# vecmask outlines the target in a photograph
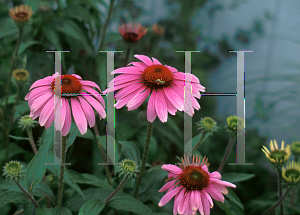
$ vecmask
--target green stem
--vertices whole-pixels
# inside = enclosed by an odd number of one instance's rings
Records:
[[[143,176],[145,169],[145,167],[149,151],[150,146],[150,142],[153,128],[153,123],[149,122],[148,125],[147,129],[146,136],[145,144],[143,153],[142,162],[139,174],[138,175],[137,181],[134,193],[134,197],[137,198],[138,196],[139,190]]]
[[[14,180],[14,181],[19,188],[26,196],[31,201],[35,207],[35,208],[39,208],[39,204],[38,203],[30,193],[20,184],[19,180]]]
[[[32,133],[32,128],[28,128],[26,129],[29,139],[29,141],[33,150],[35,154],[37,154],[37,150],[34,140]]]
[[[60,170],[60,176],[58,190],[58,204],[59,208],[62,208],[63,192],[64,188],[63,184],[64,176],[64,165],[66,158],[66,144],[67,138],[66,136],[62,136],[62,156]]]
[[[105,204],[115,195],[122,189],[127,182],[128,181],[128,177],[125,176],[122,180],[121,182],[115,190],[109,195],[105,201]]]
[[[278,187],[278,198],[280,199],[282,195],[282,182],[281,175],[281,171],[278,167],[277,172],[277,177],[278,185],[277,183]],[[283,206],[281,202],[280,205],[280,215],[283,215]]]
[[[285,193],[280,197],[282,198],[279,198],[277,202],[272,206],[266,210],[263,214],[264,215],[266,215],[276,208],[278,205],[282,203],[282,202],[285,198],[289,192],[291,188],[287,188],[289,189],[286,189]]]
[[[97,135],[100,136],[99,133],[96,123],[95,124],[94,129],[96,136],[95,136],[97,144],[98,147],[102,155],[103,160],[105,163],[105,160],[106,156],[102,145],[99,140],[98,141]],[[109,166],[107,165],[105,165],[105,171],[108,179],[108,183],[111,185],[112,185],[111,176],[110,169],[109,171]]]
[[[217,171],[220,173],[222,172],[224,166],[231,151],[233,144],[234,143],[236,138],[231,135],[230,136],[230,137],[226,150],[221,162],[219,167]]]
[[[129,56],[131,49],[130,45],[127,50],[126,55],[124,62],[124,66],[123,64],[124,68],[127,64]]]
[[[8,108],[8,100],[10,93],[11,88],[10,85],[12,75],[15,67],[16,59],[18,56],[18,54],[23,36],[24,32],[24,30],[23,26],[21,26],[17,29],[19,29],[19,35],[14,53],[13,52],[13,56],[11,60],[11,67],[10,72],[8,78],[6,89],[5,101],[5,105],[3,113],[4,118],[4,122],[6,122],[8,119],[7,125],[11,124],[10,123],[9,121]],[[5,145],[6,143],[7,149],[7,158],[9,155],[9,146],[8,148],[9,142],[9,136],[10,130],[9,125],[6,130],[6,132],[4,132],[3,139]]]
[[[202,130],[201,135],[195,146],[194,145],[193,150],[196,150],[203,140],[205,136],[205,132],[203,131]]]
[[[114,5],[115,1],[116,0],[111,0],[110,2],[109,13],[108,11],[108,16],[104,25],[101,37],[99,50],[102,50],[103,47],[106,34],[107,28],[109,24],[113,10]]]

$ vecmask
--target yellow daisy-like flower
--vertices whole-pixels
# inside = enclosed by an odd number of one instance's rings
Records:
[[[294,155],[298,155],[299,157],[300,153],[300,141],[296,141],[292,142],[291,146],[292,144],[292,152]]]
[[[233,136],[236,136],[239,128],[239,131],[244,131],[244,119],[241,118],[234,115],[230,115],[232,116],[227,117],[227,125],[225,127],[229,133]],[[242,133],[244,132],[240,132],[240,133],[237,134],[239,135],[244,134]]]
[[[299,162],[295,162],[293,161],[288,163],[290,164],[285,169],[283,166],[282,171],[282,176],[287,184],[291,185],[295,185],[299,182],[300,178],[300,166]]]
[[[290,145],[284,146],[284,141],[282,141],[280,150],[278,147],[276,140],[272,140],[270,142],[270,152],[264,145],[262,149],[266,156],[273,164],[278,165],[280,166],[286,162],[289,157],[290,157],[291,153]],[[274,141],[274,143],[272,142]]]
[[[26,5],[22,4],[24,5],[17,6],[13,8],[11,8],[9,14],[13,20],[14,19],[17,22],[22,23],[28,21],[31,17],[33,13],[32,9]]]

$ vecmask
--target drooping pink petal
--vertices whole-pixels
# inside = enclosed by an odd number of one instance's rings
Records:
[[[138,59],[142,61],[149,66],[153,65],[153,63],[150,58],[144,55],[134,55],[134,57],[136,57]]]
[[[153,122],[155,119],[157,115],[156,112],[155,105],[156,97],[156,93],[154,89],[151,94],[148,102],[147,111],[147,119],[149,122]]]
[[[82,80],[82,79],[79,75],[73,74],[71,74],[77,78],[77,79]]]
[[[210,175],[212,178],[221,179],[221,174],[219,172],[215,171],[210,174]]]
[[[188,205],[189,207],[190,196],[190,192],[186,192],[188,193],[185,193],[185,195],[182,201],[179,203],[178,208],[178,213],[180,214],[184,214],[186,212]]]
[[[193,97],[192,98],[192,107],[197,110],[201,109],[200,108],[200,106],[196,99]]]
[[[163,88],[165,94],[168,99],[174,107],[181,111],[183,110],[184,106],[184,104],[182,100],[174,90],[172,87],[167,87]]]
[[[66,136],[69,132],[71,127],[72,118],[71,117],[71,112],[70,105],[68,101],[68,99],[63,99],[64,104],[62,105],[65,107],[66,111],[65,119],[63,127],[61,132],[62,134],[62,136]]]
[[[175,68],[170,66],[164,65],[173,73],[177,72],[179,71]]]
[[[100,119],[102,119],[106,118],[106,113],[104,109],[100,103],[92,97],[90,96],[86,96],[82,98],[85,98],[89,103],[90,104],[91,104],[94,109],[98,112]]]
[[[87,92],[91,94],[102,104],[103,108],[105,108],[105,103],[101,95],[102,94],[100,94],[95,90],[91,88],[83,86],[82,89],[87,91]],[[87,95],[83,93],[82,92],[82,96],[87,97],[85,96],[89,96],[91,95]]]
[[[36,88],[32,90],[25,96],[25,100],[30,100],[35,98],[37,94],[38,95],[42,94],[46,91],[52,91],[51,87],[49,86],[43,86]]]
[[[121,108],[129,102],[135,95],[139,93],[139,91],[135,91],[133,92],[130,94],[129,94],[121,99],[118,100],[115,105],[114,105],[116,109],[120,109]]]
[[[221,184],[213,183],[212,182],[212,186],[213,186],[222,193],[224,194],[228,194],[228,190],[224,187],[226,186],[219,185]]]
[[[162,198],[158,204],[158,206],[162,206],[169,202],[176,194],[180,191],[181,187],[177,187],[172,190],[169,190]]]
[[[171,181],[170,181],[165,184],[160,190],[157,191],[159,192],[163,192],[169,189],[174,186],[175,180]]]
[[[81,83],[83,86],[94,87],[98,89],[100,91],[101,91],[99,86],[95,83],[91,81],[82,80]]]
[[[211,197],[218,201],[220,201],[224,202],[224,197],[221,192],[216,189],[216,188],[211,185],[209,185],[207,189],[206,187],[206,191],[210,194]]]
[[[36,87],[48,85],[52,85],[51,84],[54,79],[50,76],[46,77],[42,79],[38,80],[32,84],[32,85],[29,90],[30,90]]]
[[[52,112],[50,116],[44,126],[47,130],[52,124],[54,120],[54,112]]]
[[[172,115],[175,115],[177,111],[177,110],[172,104],[169,100],[169,99],[164,100],[166,101],[167,107],[168,112]],[[166,94],[165,97],[167,97]]]
[[[135,109],[139,107],[145,100],[149,95],[150,93],[150,89],[146,89],[145,91],[135,95],[128,103],[128,105],[127,103],[128,111],[134,110]]]
[[[173,210],[173,214],[176,215],[177,215],[178,211],[179,204],[183,201],[183,197],[186,189],[183,188],[178,194],[179,195],[176,195],[174,202]]]
[[[163,123],[166,122],[167,122],[168,113],[167,109],[166,98],[165,98],[163,90],[159,89],[157,91],[155,105],[156,112],[159,118]]]
[[[201,191],[195,191],[195,196],[197,207],[201,215],[204,215],[204,210],[202,202],[202,196],[200,192]]]
[[[41,106],[45,104],[48,100],[49,99],[54,96],[52,95],[54,94],[47,93],[47,94],[40,97],[39,98],[39,99],[34,100],[33,104],[30,107],[30,111],[34,113],[36,111],[40,108],[41,108]]]
[[[200,83],[198,78],[195,75],[187,73],[179,72],[175,72],[177,73],[173,73],[173,78],[179,80],[185,81],[185,77],[187,76],[187,80],[191,80],[192,84],[193,82],[196,83]]]
[[[82,135],[86,133],[87,131],[87,122],[86,118],[79,101],[78,102],[77,98],[71,98],[72,113],[73,113],[74,120],[79,130]]]
[[[204,193],[202,192],[200,192],[201,196],[202,205],[204,214],[207,215],[211,214],[210,213],[210,207],[209,202]],[[201,214],[200,210],[200,206],[199,209],[199,211]]]
[[[220,180],[218,179],[213,178],[210,180],[214,183],[216,183],[220,185],[228,187],[232,187],[234,188],[237,186],[229,182]]]
[[[213,205],[213,201],[210,196],[206,191],[205,189],[201,191],[203,192],[203,193],[206,197],[208,201],[211,206],[212,209]]]
[[[194,190],[190,191],[190,206],[192,209],[193,210],[197,210],[198,209],[197,204],[198,206],[196,196],[196,192],[199,192],[197,191],[192,191]]]
[[[141,92],[145,89],[146,89],[146,87],[140,83],[135,83],[130,85],[126,87],[125,87],[118,91],[115,95],[116,100],[122,99],[123,98],[136,91]]]
[[[54,97],[50,97],[50,98],[45,104],[45,105],[42,110],[40,115],[39,120],[40,126],[44,126],[45,124],[49,118],[52,112],[54,112]]]
[[[62,104],[61,109],[61,127],[60,132],[64,126],[65,121],[66,117],[66,111],[67,107],[66,109],[66,104],[65,100],[68,100],[65,98],[60,98],[62,99],[62,103],[61,106]]]
[[[164,170],[171,172],[178,175],[182,173],[182,169],[177,166],[170,164],[165,164],[160,167]]]
[[[82,107],[82,109],[85,115],[87,120],[90,127],[93,127],[95,124],[95,116],[94,111],[92,107],[90,105],[83,97],[79,96],[76,98],[78,98]]]

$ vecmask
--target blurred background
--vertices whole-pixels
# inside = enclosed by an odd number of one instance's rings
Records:
[[[245,209],[227,205],[236,214],[259,215],[276,201],[276,172],[272,170],[261,150],[262,145],[267,145],[272,138],[280,144],[282,139],[288,144],[299,139],[300,101],[300,80],[299,71],[300,41],[299,37],[300,23],[300,1],[296,0],[224,0],[144,0],[116,0],[110,22],[106,23],[109,12],[110,0],[88,0],[84,1],[74,0],[43,1],[39,0],[15,1],[2,0],[0,4],[0,93],[3,94],[12,55],[17,37],[17,27],[7,13],[11,7],[24,3],[32,7],[33,12],[32,23],[26,27],[22,55],[26,60],[26,68],[30,74],[30,79],[23,96],[27,94],[30,86],[34,81],[53,74],[54,68],[54,55],[44,50],[72,50],[62,55],[63,73],[68,74],[76,73],[85,79],[96,82],[102,90],[106,89],[106,55],[97,50],[123,50],[123,53],[115,53],[115,68],[123,67],[127,49],[131,48],[128,62],[135,61],[133,54],[143,54],[158,59],[161,63],[172,66],[184,72],[184,53],[176,53],[176,50],[201,50],[201,53],[192,53],[192,73],[198,77],[202,85],[206,87],[206,93],[236,93],[236,54],[227,50],[250,50],[254,53],[245,53],[246,163],[254,163],[254,166],[231,166],[225,165],[224,172],[242,172],[256,174],[253,179],[243,182],[238,182],[235,192],[243,204]],[[202,96],[199,102],[201,109],[193,116],[193,137],[200,133],[195,124],[203,117],[209,116],[216,120],[220,128],[199,147],[200,154],[208,156],[211,171],[216,171],[226,148],[229,136],[225,131],[226,118],[230,115],[236,115],[236,96]],[[168,115],[168,122],[164,124],[156,119],[148,162],[153,166],[165,163],[174,163],[178,161],[175,156],[183,156],[183,114],[177,112],[176,116]],[[94,131],[90,129],[85,136],[79,136],[68,152],[68,159],[72,164],[71,169],[103,177],[104,168],[96,164],[103,161],[95,143],[91,143],[90,135]],[[128,112],[125,107],[116,111],[116,140],[134,141],[142,152],[147,123],[146,116],[147,104],[145,103],[136,110]],[[147,33],[140,41],[133,44],[126,43],[118,31],[119,25],[130,22],[136,22],[149,29]],[[13,147],[20,150],[11,157],[29,162],[33,155],[26,141],[16,140]],[[15,117],[15,122],[23,115],[29,113],[27,102],[22,101],[18,107]],[[105,120],[97,121],[101,135],[105,135]],[[34,128],[34,136],[38,140],[44,128]],[[15,126],[13,132],[14,136],[23,136],[23,132]],[[235,150],[233,150],[227,162],[235,162]],[[216,208],[213,214],[224,214],[221,209]],[[293,215],[298,209],[285,208]],[[159,24],[159,31],[152,24]],[[101,40],[103,32],[105,32],[105,39]]]

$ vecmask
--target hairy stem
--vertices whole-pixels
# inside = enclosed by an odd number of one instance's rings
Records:
[[[134,196],[136,199],[138,196],[139,190],[143,176],[145,169],[145,167],[149,151],[150,146],[150,142],[153,128],[153,123],[149,122],[148,125],[147,129],[146,136],[145,144],[143,153],[142,162],[139,174],[138,175],[137,182],[135,187]]]
[[[36,208],[40,207],[39,206],[38,202],[37,202],[31,194],[20,184],[19,180],[14,180],[14,181],[19,188],[26,196],[31,201],[35,207]]]
[[[285,193],[280,197],[282,198],[279,198],[277,202],[272,206],[266,210],[263,214],[263,215],[267,215],[268,214],[273,210],[280,204],[282,203],[282,202],[285,198],[289,192],[291,188],[287,188],[289,189],[286,189]]]
[[[62,136],[62,156],[60,170],[60,174],[58,190],[58,204],[59,208],[62,208],[63,193],[64,189],[63,183],[64,177],[64,165],[66,158],[66,144],[67,138],[66,136]]]
[[[128,181],[128,177],[126,175],[122,180],[121,182],[115,190],[109,195],[105,201],[105,204],[115,195],[122,189],[127,182]]]
[[[277,182],[278,188],[278,198],[280,199],[282,195],[282,182],[281,175],[281,171],[278,167],[277,172],[277,180],[278,184]],[[280,205],[280,215],[283,215],[283,206],[281,202]]]
[[[199,139],[193,148],[193,150],[196,150],[200,144],[201,144],[205,136],[205,132],[203,131],[202,130],[201,135]]]

